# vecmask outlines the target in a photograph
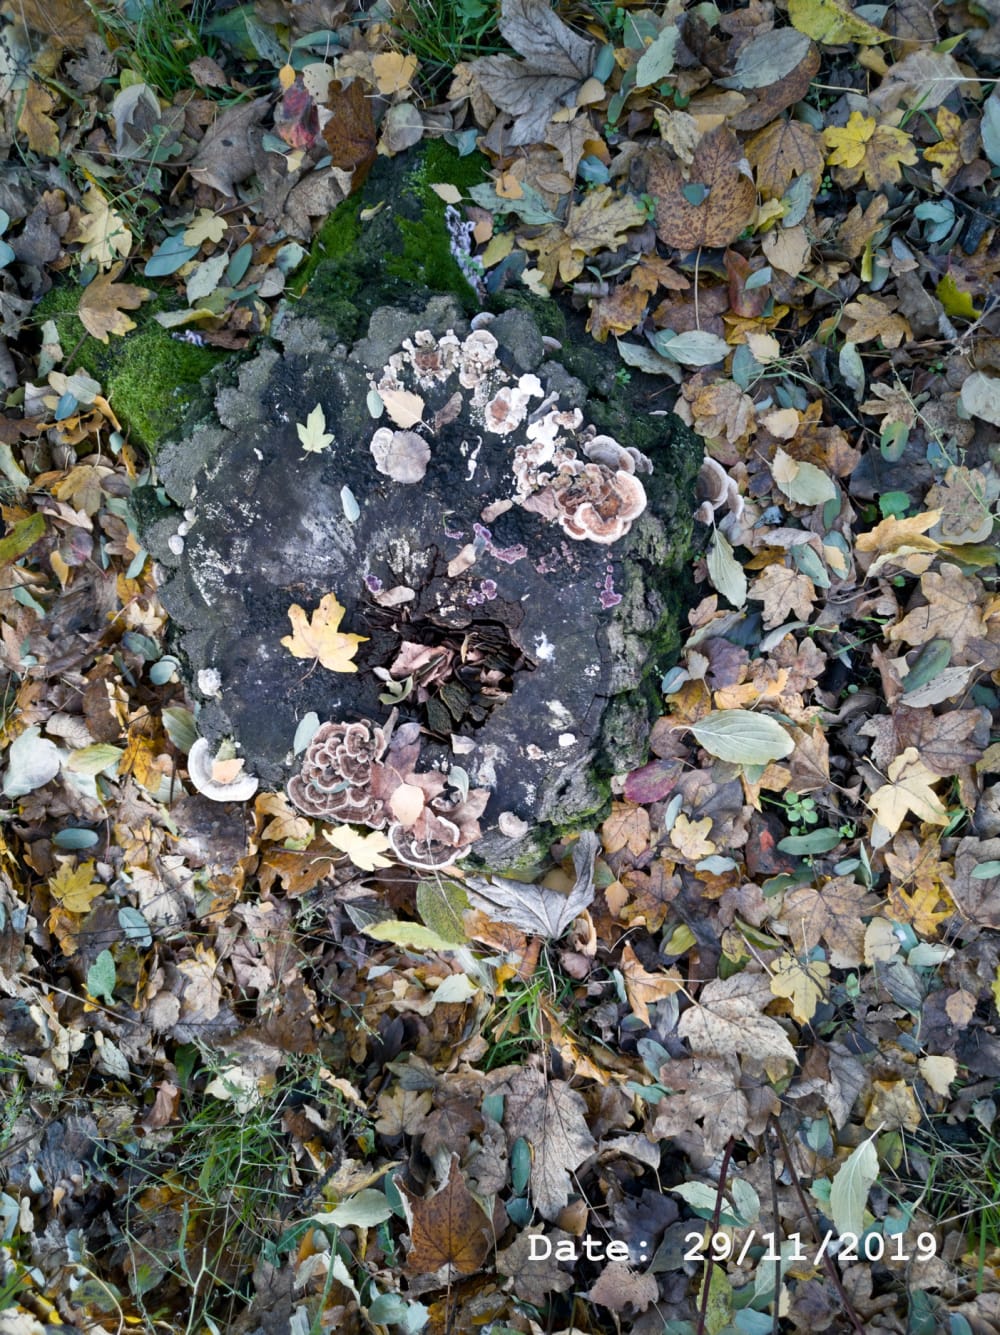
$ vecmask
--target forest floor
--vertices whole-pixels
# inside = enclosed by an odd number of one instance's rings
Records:
[[[0,427],[4,804],[0,841],[0,1332],[547,1332],[950,1332],[1000,1331],[1000,694],[1000,612],[994,536],[1000,485],[1000,10],[996,0],[659,4],[485,0],[261,0],[243,7],[171,0],[16,0],[0,33],[6,163],[0,178]],[[295,300],[316,228],[363,180],[372,160],[437,139],[484,158],[480,183],[443,194],[471,224],[471,262],[485,296],[520,286],[583,310],[593,339],[618,341],[622,378],[651,372],[707,446],[698,511],[704,539],[683,653],[664,673],[647,764],[614,780],[614,800],[593,834],[554,848],[535,885],[495,884],[490,909],[466,907],[461,866],[424,881],[340,830],[336,847],[279,792],[221,806],[195,790],[185,763],[198,726],[128,499],[149,484],[175,390],[266,333],[274,314]],[[569,925],[550,906],[575,884],[585,906]]]

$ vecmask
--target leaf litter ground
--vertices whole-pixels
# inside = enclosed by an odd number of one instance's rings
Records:
[[[997,1102],[1000,890],[996,517],[1000,370],[995,299],[1000,116],[996,6],[906,2],[856,11],[840,0],[718,7],[465,2],[435,29],[433,3],[399,8],[395,25],[344,1],[208,15],[197,6],[145,5],[153,24],[94,7],[24,0],[2,33],[10,166],[3,193],[2,624],[5,681],[0,1018],[4,1030],[2,1329],[339,1330],[992,1330],[1000,1320]],[[616,338],[624,365],[661,374],[680,414],[703,436],[701,593],[642,768],[620,777],[604,824],[553,855],[533,886],[454,874],[421,882],[369,834],[308,820],[279,792],[233,807],[206,801],[185,772],[197,725],[168,644],[152,566],[130,527],[128,495],[153,476],[100,382],[80,369],[77,325],[32,311],[57,277],[76,286],[79,327],[113,349],[157,294],[157,321],[177,338],[237,350],[266,329],[322,219],[361,181],[370,161],[437,135],[487,156],[482,182],[460,201],[480,285],[554,291],[585,309],[595,339]],[[302,618],[303,652],[350,670],[350,636]],[[302,425],[304,450],[322,449],[324,422]],[[625,1255],[594,1260],[594,1241],[624,1243]]]

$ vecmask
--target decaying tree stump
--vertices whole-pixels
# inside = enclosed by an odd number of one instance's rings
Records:
[[[201,731],[211,739],[233,736],[248,765],[268,785],[282,785],[304,765],[291,753],[299,721],[311,711],[324,723],[362,726],[327,729],[304,756],[305,770],[289,791],[304,811],[389,831],[395,852],[417,865],[445,865],[475,842],[475,853],[492,866],[509,866],[540,848],[541,840],[592,815],[605,803],[609,774],[641,763],[659,678],[677,641],[678,592],[689,547],[692,476],[697,468],[698,444],[673,416],[642,408],[642,387],[623,384],[605,364],[602,395],[566,370],[566,355],[523,308],[472,322],[451,295],[408,293],[406,308],[379,307],[371,317],[365,338],[348,347],[314,304],[307,318],[286,318],[272,343],[240,368],[237,384],[217,392],[215,416],[166,449],[158,462],[160,477],[179,512],[150,526],[146,540],[169,573],[162,594],[201,704]],[[345,611],[331,635],[364,637],[330,660],[339,671],[294,654],[290,607],[311,618],[331,593]],[[631,420],[620,410],[631,391],[637,405]]]

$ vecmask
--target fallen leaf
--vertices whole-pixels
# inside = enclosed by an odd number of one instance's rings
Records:
[[[293,635],[284,637],[280,641],[296,658],[317,659],[323,667],[332,672],[351,673],[359,671],[357,665],[352,661],[359,645],[368,639],[354,634],[340,632],[338,628],[345,613],[335,594],[329,593],[322,598],[316,611],[309,619],[301,606],[294,604],[287,611],[293,627]]]
[[[645,212],[635,199],[629,196],[617,197],[611,187],[598,187],[585,195],[581,201],[570,206],[565,224],[549,224],[533,237],[520,237],[522,249],[538,252],[538,261],[546,287],[551,289],[557,276],[567,285],[579,276],[588,257],[616,248],[624,242],[629,229],[644,225],[646,218]]]
[[[26,136],[30,150],[55,158],[60,152],[59,127],[50,114],[56,106],[55,98],[43,84],[32,80],[22,94],[23,103],[17,123],[18,129]]]
[[[746,144],[747,156],[756,173],[757,186],[764,199],[780,199],[794,180],[801,177],[808,177],[812,184],[813,195],[819,188],[823,176],[824,160],[821,134],[806,123],[793,120],[777,120],[750,138]]]
[[[523,1067],[493,1091],[505,1096],[503,1124],[510,1144],[522,1137],[531,1145],[532,1161],[528,1187],[533,1205],[546,1220],[554,1221],[567,1202],[572,1185],[571,1173],[594,1151],[595,1143],[586,1121],[586,1105],[582,1096],[563,1081],[551,1079],[545,1072]]]
[[[855,14],[846,0],[789,0],[788,14],[794,28],[820,43],[834,45],[854,43],[861,45],[873,45],[889,40],[889,35]]]
[[[770,983],[771,992],[776,996],[788,998],[792,1003],[794,1018],[800,1023],[809,1023],[815,1014],[818,1004],[827,994],[826,982],[830,974],[830,965],[822,961],[801,962],[797,957],[783,952],[774,962]]]
[[[421,396],[413,392],[402,389],[387,389],[378,391],[385,411],[393,422],[402,429],[406,430],[422,422],[422,417],[425,404]]]
[[[875,119],[853,110],[845,127],[829,126],[823,132],[823,139],[828,149],[827,164],[838,169],[835,174],[838,183],[846,187],[855,185],[864,177],[867,187],[876,190],[898,183],[902,176],[902,166],[917,163],[916,147],[906,131],[877,123]]]
[[[305,454],[317,454],[326,450],[334,440],[333,434],[327,432],[325,415],[322,405],[317,403],[308,415],[305,424],[296,423],[296,431]]]
[[[637,856],[644,852],[650,845],[650,823],[648,811],[644,807],[616,801],[612,803],[611,813],[601,826],[601,836],[605,851],[611,854],[627,848]]]
[[[78,217],[75,226],[66,239],[82,243],[81,257],[82,263],[95,262],[102,268],[110,266],[118,256],[125,258],[129,255],[132,245],[132,235],[120,215],[114,212],[98,189],[92,185],[80,201],[85,212]]]
[[[62,909],[69,913],[82,914],[88,913],[93,902],[106,888],[103,884],[95,880],[96,864],[91,860],[74,867],[68,862],[63,863],[49,881],[50,894]]]
[[[764,605],[764,625],[766,629],[772,629],[782,624],[793,615],[808,623],[813,613],[816,594],[816,588],[811,579],[798,571],[778,564],[772,564],[765,569],[752,585],[748,594],[749,599],[762,601]]]
[[[122,336],[136,327],[135,322],[125,315],[123,311],[136,309],[153,296],[150,290],[128,283],[119,283],[115,281],[124,266],[120,263],[106,273],[97,274],[83,291],[77,310],[78,318],[91,335],[107,345],[111,334]]]
[[[911,813],[920,821],[941,826],[948,824],[948,812],[932,787],[942,778],[924,765],[916,748],[909,747],[889,765],[887,783],[873,792],[868,799],[868,805],[877,818],[872,835],[873,847],[882,847],[899,829],[904,819]]]
[[[695,862],[717,853],[717,845],[707,837],[713,826],[712,817],[706,816],[697,820],[692,820],[682,812],[677,816],[669,836],[670,842],[685,860]]]
[[[387,51],[375,55],[372,60],[372,68],[378,90],[382,95],[390,95],[404,91],[409,87],[418,68],[418,57],[412,53],[408,54],[398,51]]]
[[[323,837],[333,846],[347,855],[352,864],[360,870],[369,871],[392,866],[391,860],[381,856],[391,847],[389,837],[378,831],[372,831],[363,835],[349,825],[341,825],[323,830]]]
[[[621,971],[625,981],[626,993],[634,1014],[647,1026],[651,1023],[648,1009],[650,1005],[675,993],[682,988],[682,980],[676,968],[654,972],[647,971],[641,963],[630,945],[626,944],[622,954]]]
[[[756,203],[756,191],[743,157],[743,149],[733,132],[724,126],[719,126],[704,135],[698,144],[686,175],[679,164],[658,152],[650,162],[647,189],[657,200],[655,224],[657,235],[664,244],[686,252],[701,247],[719,247],[728,245],[738,237],[752,217]],[[699,204],[692,204],[682,192],[688,183],[702,187],[705,193]]]
[[[595,893],[593,871],[598,845],[597,835],[585,830],[574,846],[573,858],[576,879],[568,895],[563,895],[553,890],[498,877],[489,880],[468,874],[463,881],[471,905],[482,910],[494,921],[508,923],[529,934],[559,939],[570,925],[593,901]]]
[[[773,999],[767,976],[739,973],[727,979],[715,979],[705,985],[697,1001],[681,1017],[678,1023],[678,1033],[689,1041],[693,1053],[705,1055],[745,1054],[761,1061],[771,1059],[796,1062],[795,1051],[780,1024],[760,1011]]]
[[[952,661],[973,640],[986,636],[986,628],[982,613],[983,589],[979,580],[963,573],[958,566],[945,562],[938,572],[930,571],[922,575],[920,582],[921,591],[927,602],[925,606],[914,608],[899,622],[888,628],[887,637],[891,642],[901,640],[908,644],[919,645],[939,637],[949,640],[953,647]]]

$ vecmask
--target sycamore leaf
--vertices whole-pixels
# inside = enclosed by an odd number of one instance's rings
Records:
[[[150,290],[128,283],[119,283],[115,281],[124,266],[120,263],[106,273],[98,274],[83,291],[77,310],[78,318],[90,334],[104,344],[109,344],[109,333],[121,337],[137,326],[123,311],[135,309],[154,295]]]
[[[614,250],[625,241],[627,230],[644,225],[646,219],[645,210],[630,196],[618,198],[610,187],[602,186],[588,192],[580,202],[570,207],[565,224],[555,223],[543,228],[536,237],[520,237],[521,248],[538,252],[538,262],[546,288],[552,288],[557,276],[565,283],[570,283],[581,274],[587,258],[603,251]]]
[[[332,672],[350,673],[357,672],[357,665],[352,661],[359,645],[369,638],[341,632],[338,628],[345,613],[335,594],[329,593],[322,598],[316,611],[308,618],[303,608],[296,603],[287,610],[293,629],[292,635],[283,637],[281,642],[296,658],[317,659],[323,667]]]
[[[296,429],[304,454],[324,452],[334,440],[334,436],[326,431],[326,421],[324,411],[321,404],[317,403],[308,416],[305,424],[296,423]]]
[[[888,35],[854,13],[845,0],[789,0],[788,9],[789,18],[794,28],[821,43],[835,45],[854,43],[861,45],[874,45],[890,39]]]
[[[776,959],[770,983],[771,992],[777,997],[785,997],[792,1001],[793,1017],[800,1023],[807,1023],[813,1019],[818,1003],[827,995],[826,982],[830,973],[830,965],[822,961],[814,961],[804,964],[792,954],[784,953]]]
[[[885,844],[891,835],[897,832],[906,816],[911,813],[919,820],[927,823],[945,826],[948,820],[947,810],[933,789],[933,784],[941,781],[942,776],[935,773],[922,762],[917,748],[909,747],[893,761],[888,770],[888,782],[870,795],[868,803],[876,818],[872,839],[873,846],[878,848]]]
[[[805,574],[778,564],[772,564],[766,568],[756,580],[749,593],[750,600],[764,602],[764,625],[766,629],[772,629],[784,623],[791,615],[807,622],[813,614],[816,591],[813,581]]]
[[[715,979],[704,986],[697,1002],[683,1014],[678,1024],[678,1033],[689,1041],[692,1051],[699,1055],[748,1054],[758,1060],[777,1059],[795,1061],[795,1051],[780,1024],[760,1011],[773,999],[768,980],[765,976],[740,973],[726,979]]]
[[[864,175],[867,186],[876,190],[900,182],[902,165],[914,165],[917,160],[916,149],[910,136],[903,130],[878,124],[875,119],[853,110],[845,127],[829,126],[823,132],[823,139],[829,151],[827,158],[828,165],[840,168],[837,174],[838,181],[845,186],[856,185]]]
[[[346,853],[352,864],[360,870],[370,871],[391,866],[393,862],[381,855],[390,847],[390,841],[387,836],[376,830],[363,835],[348,825],[340,825],[323,831],[323,837],[332,845],[340,851]]]
[[[68,238],[82,243],[80,258],[83,263],[95,262],[102,268],[109,267],[117,256],[127,257],[131,249],[133,237],[121,217],[112,210],[103,196],[96,187],[91,187],[82,198],[82,203],[85,213],[78,219],[75,230]]]
[[[94,880],[96,865],[92,859],[74,868],[68,862],[63,864],[49,880],[49,890],[51,895],[61,908],[70,913],[83,914],[88,913],[94,899],[104,891],[103,884]]]
[[[621,969],[629,1002],[633,1012],[646,1026],[651,1025],[648,1006],[675,993],[682,988],[682,981],[676,968],[651,972],[642,965],[631,946],[627,944],[622,953]]]
[[[60,149],[60,139],[59,126],[50,114],[56,107],[55,97],[41,84],[33,79],[21,95],[21,108],[17,124],[20,131],[26,136],[30,150],[51,157],[56,157]]]

